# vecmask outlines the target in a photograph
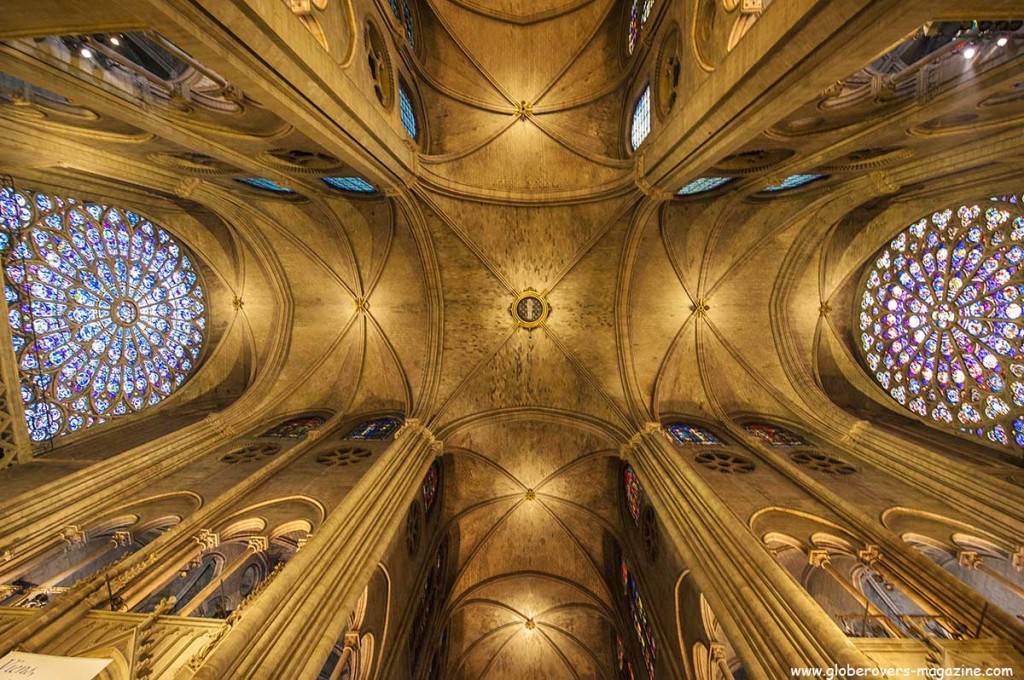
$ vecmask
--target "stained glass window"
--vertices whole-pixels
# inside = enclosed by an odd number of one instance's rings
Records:
[[[339,190],[363,193],[375,193],[377,188],[362,178],[349,176],[351,177],[323,177],[322,180],[331,187]]]
[[[765,187],[762,191],[769,192],[779,192],[799,187],[823,178],[823,175],[813,174],[796,174],[787,177],[778,184]]]
[[[867,272],[860,300],[859,322],[862,357],[877,383],[897,402],[918,416],[1008,445],[1011,439],[1024,448],[1024,363],[1022,313],[1024,274],[1019,266],[1024,257],[1024,211],[1010,203],[988,201],[941,210],[905,228],[875,258]]]
[[[400,83],[399,88],[399,97],[400,115],[403,126],[407,132],[413,139],[417,139],[418,135],[417,120],[411,99],[404,85]]]
[[[294,193],[293,189],[279,184],[274,180],[267,178],[240,178],[235,181],[263,190],[278,193],[285,193],[289,194]]]
[[[265,432],[260,436],[264,437],[279,438],[300,439],[305,437],[309,432],[317,429],[325,422],[325,418],[318,416],[304,416],[286,420],[276,425]]]
[[[638,149],[651,131],[651,89],[649,84],[645,88],[637,101],[632,118],[631,137],[631,144],[634,151]]]
[[[723,445],[723,441],[711,431],[705,428],[699,426],[683,423],[673,423],[666,426],[666,429],[673,438],[680,444],[695,444],[709,446],[718,446]]]
[[[633,53],[638,42],[643,27],[650,15],[655,0],[632,0],[628,32],[628,50],[631,55]]]
[[[5,253],[5,290],[14,347],[20,370],[20,388],[32,440],[40,441],[77,431],[157,404],[181,386],[195,370],[206,335],[205,296],[191,258],[168,232],[130,210],[39,193],[0,187],[0,249]]]
[[[624,472],[624,487],[627,507],[635,525],[639,526],[640,516],[640,506],[641,486],[638,478],[632,467],[627,465]]]
[[[623,558],[621,562],[621,577],[625,595],[629,605],[631,619],[633,623],[636,636],[641,648],[648,673],[651,680],[655,679],[655,665],[657,650],[655,635],[636,582]]]
[[[414,22],[409,0],[403,0],[403,4],[405,17],[404,21],[405,25],[406,37],[411,47],[415,45]]]
[[[788,447],[797,446],[805,446],[809,444],[799,435],[791,431],[781,427],[760,423],[750,423],[743,426],[746,431],[756,436],[764,443],[770,446]]]
[[[401,18],[400,13],[399,5],[397,0],[389,0],[389,3],[394,14],[396,18]]]
[[[346,439],[369,440],[382,440],[386,439],[394,433],[402,423],[398,418],[390,417],[384,417],[363,422],[358,425],[347,435]]]
[[[707,177],[700,177],[695,179],[684,186],[678,191],[678,195],[686,196],[708,192],[718,188],[733,180],[732,177],[709,176]]]
[[[438,464],[435,462],[430,466],[422,483],[421,488],[425,513],[429,513],[434,504],[437,499],[439,488],[439,473]]]

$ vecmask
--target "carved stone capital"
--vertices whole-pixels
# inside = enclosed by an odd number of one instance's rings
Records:
[[[981,566],[982,561],[979,555],[976,551],[960,551],[957,556],[958,564],[965,569],[977,569]]]
[[[826,550],[820,549],[813,549],[808,552],[808,561],[811,566],[819,568],[823,568],[831,564],[830,557]]]
[[[427,439],[430,449],[436,456],[440,456],[443,451],[443,442],[435,437],[431,431],[418,419],[414,418],[409,418],[404,421],[402,425],[396,432],[394,437],[396,441],[410,432],[417,432]]]
[[[14,551],[11,549],[4,549],[0,551],[0,563],[4,563],[13,560],[14,556]]]
[[[360,645],[360,635],[358,630],[352,630],[345,633],[344,638],[344,647],[354,651],[359,649]]]
[[[712,663],[717,663],[726,660],[726,651],[724,643],[709,643],[709,656]]]
[[[268,539],[264,536],[252,536],[247,538],[247,547],[254,552],[257,553],[265,552],[268,548]]]
[[[110,543],[114,548],[127,547],[132,543],[133,539],[131,532],[126,530],[120,530],[113,532],[110,539]]]
[[[858,551],[857,555],[861,562],[870,566],[874,566],[881,561],[882,555],[877,545],[867,544],[863,550]]]
[[[76,525],[68,525],[59,533],[59,538],[65,545],[65,549],[68,550],[79,548],[85,545],[87,538],[86,533]]]
[[[219,535],[211,530],[207,529],[201,529],[197,535],[193,536],[193,539],[198,545],[202,551],[211,550],[219,546]]]

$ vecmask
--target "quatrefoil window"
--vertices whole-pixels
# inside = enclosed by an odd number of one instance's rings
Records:
[[[366,25],[365,37],[367,53],[367,60],[373,85],[374,92],[379,102],[386,108],[390,109],[394,99],[394,78],[390,55],[385,41],[376,25],[368,21]]]

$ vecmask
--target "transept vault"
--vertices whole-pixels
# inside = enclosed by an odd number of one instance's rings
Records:
[[[896,669],[1024,669],[1024,362],[1024,243],[1024,6],[1009,0],[445,0],[6,0],[0,30],[0,239],[8,323],[0,329],[0,652],[111,659],[101,679],[783,679],[800,669],[849,669],[867,677]]]

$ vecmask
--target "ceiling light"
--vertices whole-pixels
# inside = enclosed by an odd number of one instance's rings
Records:
[[[963,57],[966,59],[972,59],[976,55],[977,51],[974,46],[968,46],[963,52]]]
[[[998,47],[1002,47],[1006,46],[1008,42],[1008,38],[1004,36],[997,39],[996,43]]]
[[[110,39],[110,43],[114,46],[118,46],[120,45],[120,41],[118,37],[116,36],[111,36]]]
[[[80,56],[86,59],[91,59],[93,55],[92,51],[87,47],[83,46],[80,51]]]

